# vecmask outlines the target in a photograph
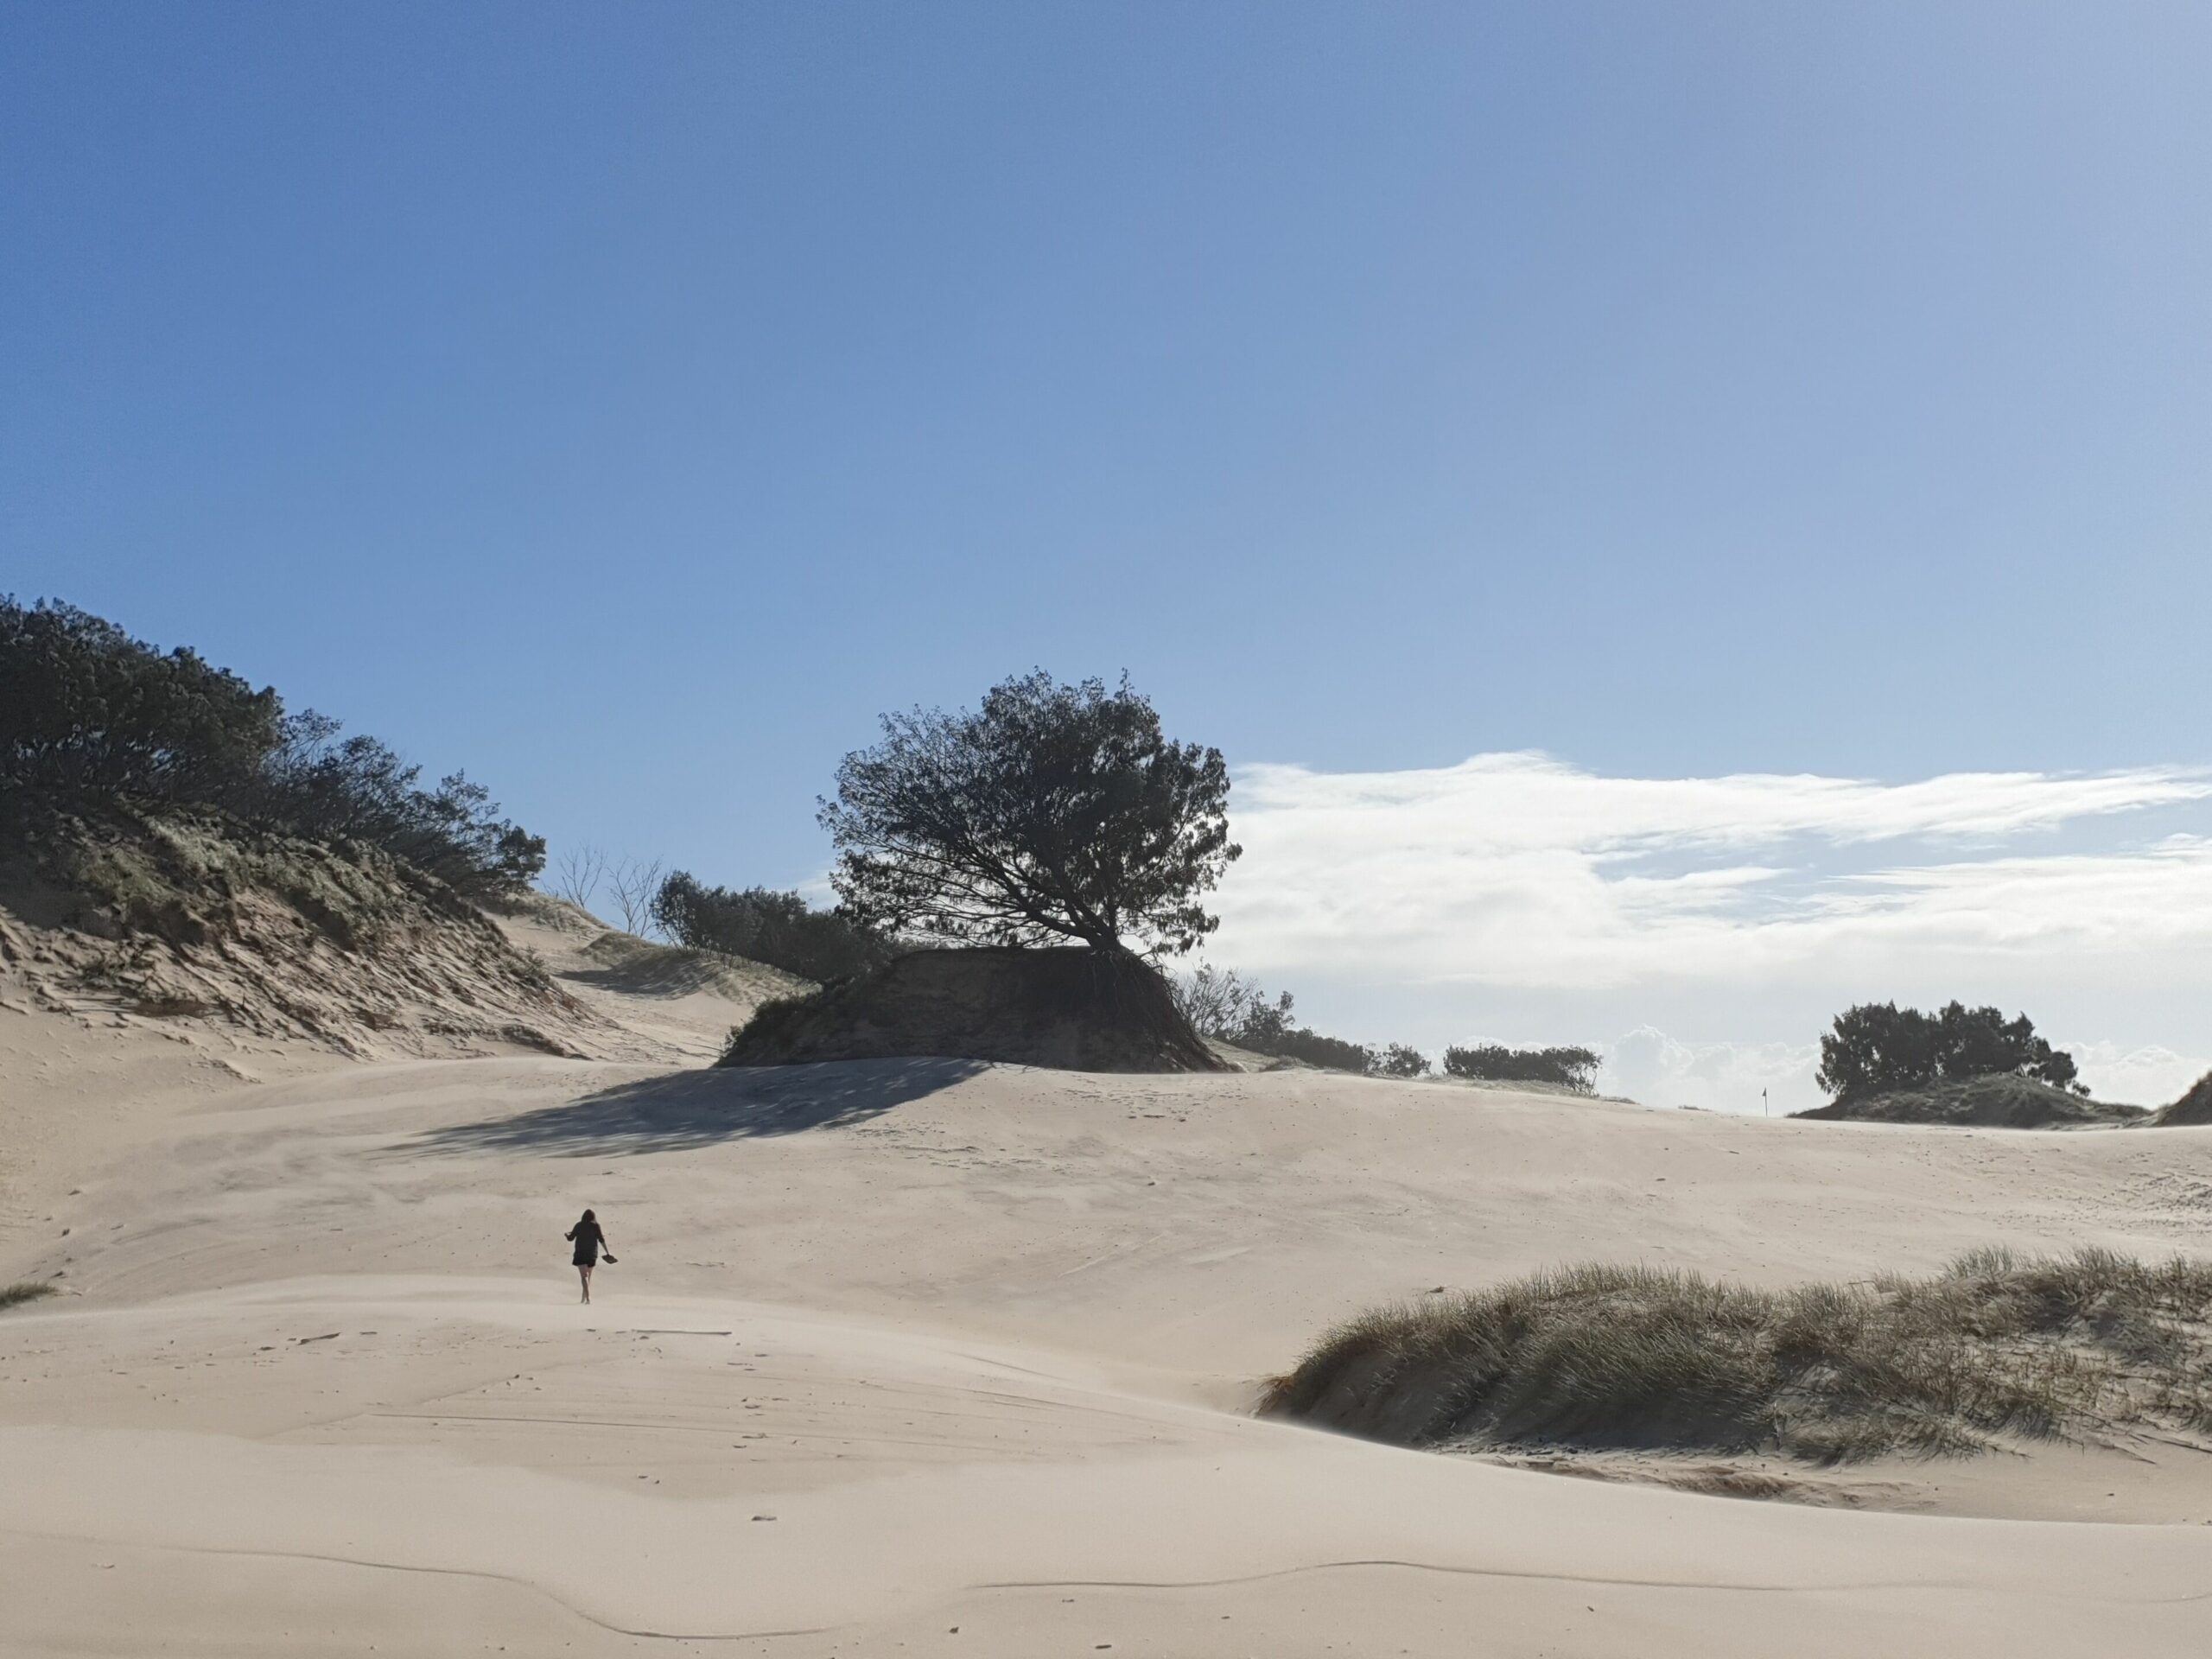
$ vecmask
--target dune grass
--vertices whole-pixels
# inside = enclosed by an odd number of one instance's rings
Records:
[[[1370,1311],[1329,1332],[1294,1371],[1268,1384],[1262,1410],[1407,1446],[1775,1452],[1825,1465],[1889,1454],[1961,1454],[1986,1449],[1999,1438],[2075,1438],[2130,1427],[2212,1430],[2212,1265],[2180,1261],[2154,1267],[2099,1249],[2050,1259],[1992,1249],[1972,1252],[1938,1274],[1762,1291],[1660,1269],[1590,1264],[1540,1274],[1487,1291]]]
[[[57,1293],[51,1284],[31,1281],[19,1281],[0,1287],[0,1310],[52,1296]]]

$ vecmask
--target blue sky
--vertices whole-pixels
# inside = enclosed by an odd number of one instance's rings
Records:
[[[1178,734],[1218,743],[1237,766],[1409,778],[1529,751],[1616,783],[1762,775],[1913,785],[1948,774],[2128,772],[2137,797],[1977,839],[1915,819],[1936,862],[2135,855],[2212,820],[2143,779],[2210,763],[2204,632],[2212,590],[2212,17],[2201,5],[1291,5],[29,7],[0,11],[0,590],[68,597],[163,644],[183,642],[442,768],[465,764],[534,828],[671,859],[712,880],[798,883],[823,866],[811,801],[885,707],[964,702],[1012,671],[1134,675]],[[1724,982],[1565,983],[1414,950],[1351,975],[1313,933],[1253,922],[1290,890],[1253,858],[1223,936],[1361,1036],[1603,1033],[1659,1020],[1699,1044],[1796,1041],[1840,977],[1788,1003]],[[2031,926],[1955,972],[2059,1012],[2081,1039],[2212,1055],[2212,1019],[2133,1006]],[[1822,906],[1893,852],[1799,823],[1761,855]],[[1745,864],[1666,819],[1639,846],[1740,896]],[[2159,979],[2177,1007],[2212,1003],[2191,933]],[[1897,944],[1850,986],[1916,979],[1922,946]],[[1471,825],[1528,795],[1462,799]],[[2196,913],[2186,883],[2150,910]]]

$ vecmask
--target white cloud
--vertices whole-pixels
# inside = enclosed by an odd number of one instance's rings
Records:
[[[1818,1060],[1818,1045],[1714,1043],[1695,1045],[1681,1042],[1647,1025],[1605,1046],[1599,1088],[1656,1106],[1693,1105],[1712,1109],[1759,1110],[1764,1098],[1774,1115],[1780,1116],[1820,1103],[1824,1097],[1812,1079]]]
[[[1237,778],[1236,829],[1246,853],[1222,892],[1223,948],[1249,966],[1277,971],[1317,963],[1407,977],[1566,988],[1624,984],[1654,976],[1737,979],[1789,970],[1840,950],[2100,951],[2212,943],[2212,838],[2174,834],[2147,846],[2037,854],[2006,850],[2020,836],[2109,828],[2121,815],[2212,798],[2212,776],[2167,767],[2088,775],[1964,772],[1909,785],[1765,775],[1664,780],[1607,779],[1531,754],[1481,756],[1449,769],[1383,774],[1324,774],[1289,766],[1255,766]],[[1865,868],[1870,847],[1923,842],[1923,860]]]
[[[1609,1045],[1604,1085],[1648,1102],[1758,1112],[1763,1087],[1777,1113],[1816,1103],[1817,1035],[1834,1011],[1870,996],[1931,1004],[1953,996],[2027,1007],[2046,1033],[2075,1033],[2086,1077],[2102,1096],[2158,1103],[2202,1071],[2212,1034],[2212,772],[2171,767],[2094,773],[1962,773],[1896,785],[1807,775],[1660,779],[1605,778],[1537,754],[1499,754],[1434,771],[1333,775],[1278,765],[1239,771],[1231,817],[1245,851],[1218,896],[1223,925],[1208,954],[1300,992],[1300,1011],[1320,1027],[1366,1039],[1565,1041],[1637,1027]]]
[[[1240,831],[1247,816],[1291,813],[1315,827],[1388,819],[1402,837],[1463,848],[1525,849],[1755,845],[1805,833],[1838,842],[1864,842],[1923,836],[1962,837],[2011,836],[2088,817],[2212,798],[2212,774],[2184,768],[2150,768],[2091,774],[2012,772],[1956,773],[1901,785],[1811,775],[1736,774],[1708,779],[1651,779],[1603,777],[1532,752],[1478,755],[1452,767],[1383,773],[1319,773],[1298,766],[1262,765],[1241,769],[1236,779]]]

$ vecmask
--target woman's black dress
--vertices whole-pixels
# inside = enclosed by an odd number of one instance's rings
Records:
[[[603,1234],[598,1224],[594,1222],[581,1222],[564,1236],[574,1242],[573,1266],[586,1267],[595,1266],[598,1254],[604,1247]]]

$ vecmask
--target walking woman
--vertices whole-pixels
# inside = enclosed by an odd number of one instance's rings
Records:
[[[604,1233],[597,1221],[594,1211],[588,1208],[583,1212],[580,1221],[563,1236],[574,1243],[572,1262],[579,1272],[582,1291],[582,1302],[588,1305],[591,1302],[590,1288],[593,1269],[601,1253],[610,1264],[617,1260],[608,1249]]]

